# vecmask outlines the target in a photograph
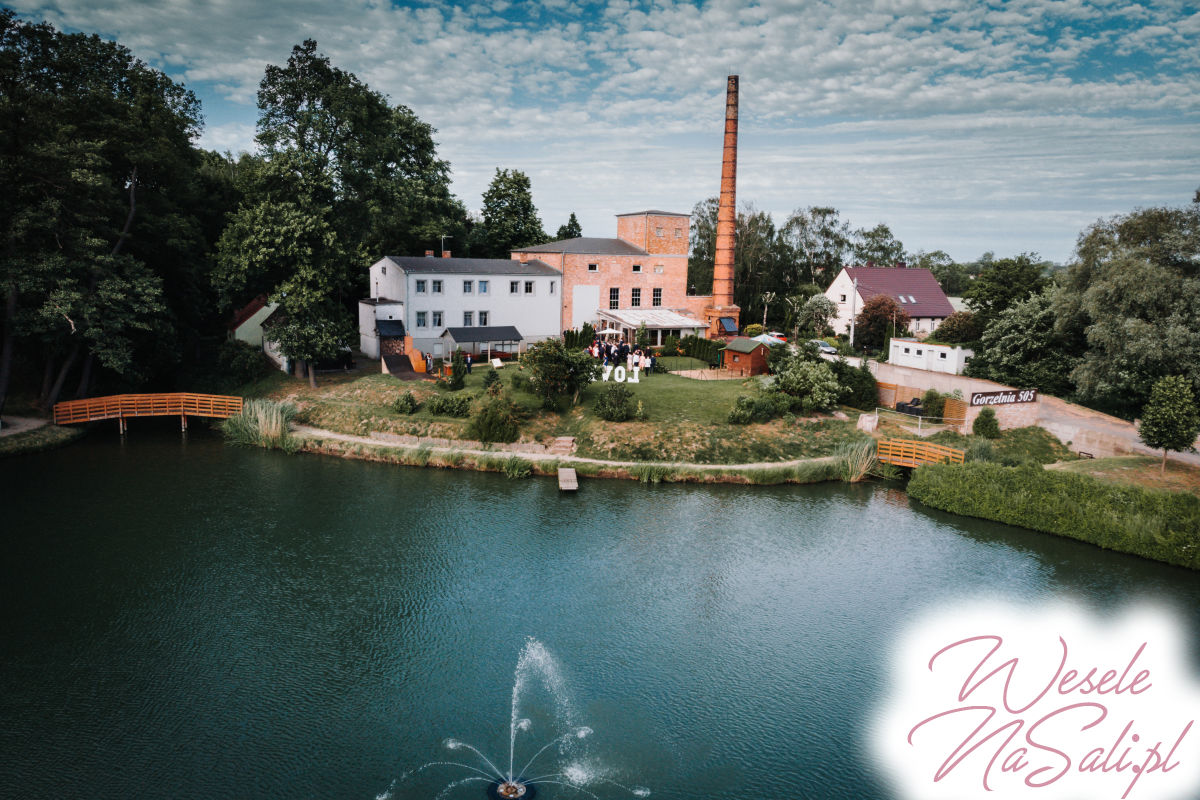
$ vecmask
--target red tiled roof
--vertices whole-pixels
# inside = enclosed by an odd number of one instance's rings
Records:
[[[897,301],[912,318],[922,317],[945,318],[955,311],[937,281],[928,268],[891,268],[847,267],[846,272],[851,280],[857,279],[859,293],[865,302],[878,295],[886,295]]]
[[[257,312],[267,305],[267,296],[260,294],[241,309],[235,312],[228,326],[230,330],[236,330]]]

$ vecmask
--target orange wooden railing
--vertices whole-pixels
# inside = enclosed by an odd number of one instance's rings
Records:
[[[145,416],[198,416],[228,418],[241,412],[244,399],[240,397],[187,393],[160,393],[156,394],[126,394],[84,399],[57,403],[54,407],[54,423],[59,424],[81,423],[96,420]]]
[[[965,451],[928,442],[910,440],[882,439],[877,442],[877,459],[882,462],[889,463],[899,466],[915,467],[925,463],[953,463],[960,464],[964,462]]]

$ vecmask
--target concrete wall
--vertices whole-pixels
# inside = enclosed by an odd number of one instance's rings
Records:
[[[919,390],[918,394],[932,388],[944,394],[950,394],[957,390],[961,392],[964,399],[969,401],[972,394],[978,392],[991,392],[1005,390],[1016,391],[1014,388],[986,380],[905,367],[893,364],[868,361],[868,366],[878,382],[901,385],[911,390]],[[1025,427],[1038,424],[1041,415],[1042,401],[1040,397],[1034,403],[1020,403],[992,406],[1002,429]],[[982,407],[967,406],[965,430],[969,432]],[[911,395],[905,394],[898,399],[906,402],[911,399]]]
[[[369,279],[368,296],[372,298],[385,298],[393,300],[402,301],[406,300],[404,274],[402,270],[388,259],[384,258],[372,265],[369,270]]]

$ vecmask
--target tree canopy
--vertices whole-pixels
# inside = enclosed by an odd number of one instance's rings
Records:
[[[582,229],[578,221],[574,212],[571,212],[567,223],[562,226],[560,226],[556,234],[556,240],[562,240],[583,237]]]
[[[1200,414],[1197,410],[1196,399],[1189,380],[1183,376],[1165,376],[1155,382],[1148,401],[1142,412],[1139,434],[1143,442],[1152,448],[1164,450],[1160,472],[1164,471],[1168,451],[1193,450],[1197,435],[1200,431]]]
[[[892,296],[880,294],[867,300],[855,319],[855,344],[870,348],[882,348],[886,339],[893,336],[900,335],[906,330],[910,322],[910,316]]]
[[[982,326],[987,327],[1007,308],[1041,291],[1050,282],[1043,275],[1044,265],[1034,253],[1025,253],[1015,257],[995,260],[972,281],[962,295]]]
[[[541,244],[548,240],[533,200],[530,179],[521,170],[498,169],[483,197],[482,220],[472,231],[469,249],[472,257],[493,258],[510,258],[513,250]]]

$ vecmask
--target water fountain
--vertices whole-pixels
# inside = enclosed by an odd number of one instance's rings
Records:
[[[649,789],[639,786],[626,786],[603,776],[603,771],[578,760],[539,768],[549,770],[535,775],[534,765],[549,751],[564,760],[574,755],[581,742],[593,733],[592,728],[574,723],[574,712],[557,665],[552,656],[538,640],[529,637],[522,649],[515,669],[511,703],[508,770],[498,766],[479,749],[458,739],[448,738],[442,742],[451,751],[469,751],[481,761],[478,765],[457,761],[431,761],[404,775],[385,792],[378,796],[376,800],[392,800],[397,785],[428,769],[443,766],[466,769],[470,774],[453,781],[442,789],[437,798],[447,798],[458,787],[472,783],[485,783],[487,796],[496,800],[530,800],[537,796],[539,787],[563,786],[600,800],[600,796],[591,790],[604,786],[613,787],[638,798],[650,796]],[[544,744],[518,769],[514,769],[518,735],[532,730],[535,723],[520,714],[522,696],[532,678],[539,678],[554,701],[554,719],[560,732]]]

